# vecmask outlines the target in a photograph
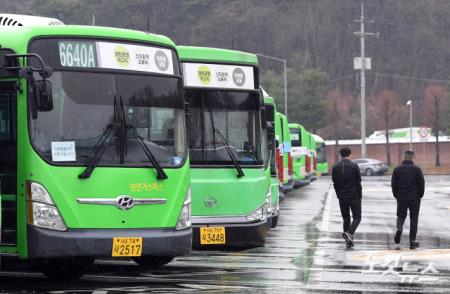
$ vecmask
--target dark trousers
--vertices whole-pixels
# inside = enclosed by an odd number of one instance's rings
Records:
[[[415,200],[397,200],[397,230],[402,231],[403,229],[403,225],[407,216],[408,208],[410,213],[410,232],[409,237],[411,242],[416,240],[419,212],[421,199],[417,199]]]
[[[358,198],[346,199],[339,199],[339,202],[341,213],[343,220],[343,228],[344,232],[347,232],[351,234],[354,234],[361,220],[361,199],[359,196]],[[350,209],[352,216],[353,220],[351,220],[350,213]]]

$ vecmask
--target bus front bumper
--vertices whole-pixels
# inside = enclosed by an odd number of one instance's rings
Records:
[[[192,228],[177,231],[173,229],[70,229],[65,232],[49,230],[29,225],[27,226],[28,236],[28,258],[35,258],[79,257],[112,257],[112,245],[114,237],[142,237],[143,241],[142,256],[169,256],[174,257],[189,254],[192,246]]]
[[[294,187],[294,183],[293,179],[289,179],[288,182],[289,183],[283,184],[283,190],[285,194],[290,192],[292,191]]]
[[[304,186],[310,184],[311,180],[310,178],[305,178],[303,179],[295,179],[294,182],[294,187],[296,188]]]
[[[192,246],[197,249],[206,249],[212,247],[257,247],[264,246],[268,229],[267,220],[266,220],[254,223],[220,223],[214,222],[214,224],[209,223],[193,224],[193,231]],[[216,245],[202,244],[200,242],[200,227],[225,227],[225,244]]]

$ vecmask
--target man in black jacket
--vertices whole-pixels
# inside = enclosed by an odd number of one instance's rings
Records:
[[[353,236],[361,220],[361,203],[362,193],[361,178],[359,168],[357,165],[348,159],[351,152],[350,148],[344,147],[340,149],[341,160],[333,166],[332,173],[332,179],[337,197],[338,196],[341,213],[343,220],[343,229],[344,231],[343,236],[346,242],[346,248],[353,247]],[[350,209],[352,214],[353,219],[351,222]]]
[[[421,169],[413,163],[414,154],[413,151],[406,151],[404,155],[404,159],[402,163],[394,169],[391,180],[392,193],[397,200],[397,231],[394,240],[396,244],[400,244],[403,227],[407,214],[407,210],[409,209],[410,215],[410,232],[409,236],[410,240],[410,249],[416,249],[419,245],[416,240],[418,221],[421,199],[424,195],[425,181]]]

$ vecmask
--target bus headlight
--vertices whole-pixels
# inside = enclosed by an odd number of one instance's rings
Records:
[[[41,185],[34,182],[27,182],[27,194],[28,211],[27,222],[32,225],[43,228],[60,231],[66,231],[67,228],[62,219],[59,212],[52,199],[50,195],[45,188]]]
[[[191,189],[189,188],[186,194],[185,198],[180,214],[178,221],[175,228],[177,230],[185,229],[191,227],[191,207],[192,203],[191,198]]]
[[[266,195],[265,204],[266,204],[267,214],[268,215],[272,214],[273,210],[272,201],[272,189],[270,184],[268,192]]]
[[[272,196],[271,187],[270,185],[268,191],[266,195],[264,204],[253,211],[246,216],[247,220],[250,221],[258,221],[256,220],[264,221],[267,217],[270,212],[271,214],[271,200]]]
[[[267,211],[266,204],[264,204],[253,211],[246,216],[247,220],[250,221],[261,221],[265,220],[267,215],[266,214]]]
[[[32,202],[33,216],[33,225],[44,228],[61,231],[65,231],[67,229],[61,218],[57,209],[55,206],[53,206],[37,202]]]

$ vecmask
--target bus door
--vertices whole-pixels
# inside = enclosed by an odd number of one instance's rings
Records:
[[[17,241],[16,235],[17,223],[17,204],[16,200],[17,190],[17,96],[15,86],[15,82],[7,81],[0,81],[0,185],[1,207],[1,226],[0,245],[15,245]]]

